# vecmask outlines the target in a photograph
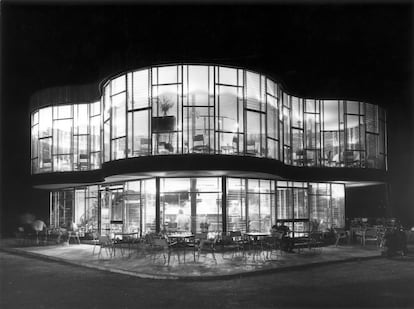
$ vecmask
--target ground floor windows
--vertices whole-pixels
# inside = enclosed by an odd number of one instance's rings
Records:
[[[170,178],[165,177],[111,184],[89,186],[85,188],[75,188],[51,192],[50,223],[52,227],[71,228],[71,224],[75,223],[83,234],[98,232],[102,234],[129,233],[138,233],[142,235],[153,232],[186,232],[197,233],[206,231],[216,234],[227,231],[255,232],[269,232],[273,225],[281,221],[290,227],[297,237],[315,229],[321,231],[334,227],[345,227],[345,189],[344,184],[277,181],[273,180],[229,177],[202,177]]]
[[[222,231],[222,199],[221,178],[213,177],[207,178],[160,178],[160,230],[168,232],[201,232],[206,230],[217,233]]]

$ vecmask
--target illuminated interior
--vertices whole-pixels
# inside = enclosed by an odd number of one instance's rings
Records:
[[[357,101],[306,99],[287,94],[280,85],[263,75],[242,69],[210,65],[171,65],[153,67],[126,73],[110,79],[103,85],[101,102],[96,102],[68,105],[56,105],[40,108],[32,112],[32,173],[91,170],[100,168],[102,162],[143,156],[190,153],[239,155],[271,158],[295,166],[372,168],[385,170],[387,161],[386,136],[386,116],[384,110],[372,104]]]
[[[92,100],[65,100],[65,94],[55,100],[46,101],[54,95],[48,95],[31,111],[31,152],[32,174],[39,178],[49,172],[59,180],[45,183],[43,188],[51,190],[50,227],[68,227],[75,221],[83,235],[94,232],[103,234],[168,232],[208,232],[215,235],[230,231],[253,232],[268,232],[275,223],[282,222],[289,226],[295,236],[302,236],[311,231],[325,231],[331,227],[345,227],[345,186],[355,184],[384,183],[371,174],[387,170],[386,115],[384,110],[375,105],[359,101],[300,98],[289,94],[275,81],[261,74],[239,68],[211,65],[182,65],[154,66],[117,75],[107,79],[101,85],[101,95]],[[204,162],[203,169],[194,164],[189,170],[175,169],[168,164],[179,159],[179,155],[186,159]],[[228,158],[238,162],[233,169],[222,164]],[[205,168],[212,161],[222,163],[221,167],[214,169]],[[153,170],[161,160],[169,169]],[[357,179],[346,176],[344,172],[359,172]],[[321,171],[326,174],[317,181],[312,177]],[[97,176],[91,180],[80,177],[89,173]],[[78,176],[60,181],[61,175]],[[148,170],[141,166],[142,162],[150,162]],[[253,162],[249,168],[244,168],[244,161]]]
[[[345,223],[345,186],[341,184],[276,181],[272,180],[222,177],[199,177],[197,178],[158,178],[160,189],[156,191],[156,179],[139,180],[107,185],[97,185],[51,192],[51,219],[52,227],[67,227],[73,220],[84,233],[99,232],[103,234],[126,233],[136,232],[143,235],[160,230],[168,233],[183,232],[207,232],[217,235],[223,231],[268,232],[275,223],[282,220],[298,237],[310,231],[322,231],[334,227],[343,227]],[[156,197],[160,200],[159,215],[157,218]]]

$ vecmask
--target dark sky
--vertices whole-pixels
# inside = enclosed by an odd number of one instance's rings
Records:
[[[34,91],[51,86],[93,82],[128,68],[137,68],[151,64],[180,61],[209,62],[239,65],[268,74],[282,81],[287,90],[300,96],[323,98],[355,99],[379,105],[387,109],[389,118],[389,169],[392,201],[398,215],[410,218],[414,225],[414,172],[412,87],[413,61],[413,7],[407,2],[374,4],[308,5],[303,4],[253,5],[200,5],[192,6],[159,4],[155,5],[119,6],[104,5],[84,6],[14,5],[2,2],[2,34],[1,177],[2,225],[4,230],[6,221],[11,225],[17,215],[27,210],[41,217],[48,216],[48,193],[30,188],[30,143],[29,98]]]

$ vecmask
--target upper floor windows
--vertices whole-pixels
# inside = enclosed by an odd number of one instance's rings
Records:
[[[32,173],[59,171],[74,171],[100,168],[102,158],[103,162],[140,156],[191,153],[248,155],[276,159],[290,165],[303,166],[350,167],[386,169],[386,133],[385,114],[383,110],[371,104],[353,101],[305,99],[289,95],[276,83],[263,75],[241,69],[210,65],[169,65],[129,72],[107,81],[103,88],[102,102],[51,106],[32,112]]]

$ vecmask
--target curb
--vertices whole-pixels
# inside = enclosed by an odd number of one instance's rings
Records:
[[[311,268],[348,262],[369,260],[373,259],[384,258],[383,256],[354,257],[328,261],[315,262],[306,264],[287,266],[277,267],[279,268],[264,269],[249,271],[223,275],[199,276],[184,276],[151,274],[106,267],[88,263],[68,260],[66,259],[49,256],[33,252],[30,252],[14,248],[0,248],[0,251],[4,251],[10,253],[20,255],[51,261],[68,264],[74,266],[83,267],[114,273],[136,277],[141,279],[164,280],[196,281],[230,280],[231,279],[249,277],[275,273],[307,269]]]

